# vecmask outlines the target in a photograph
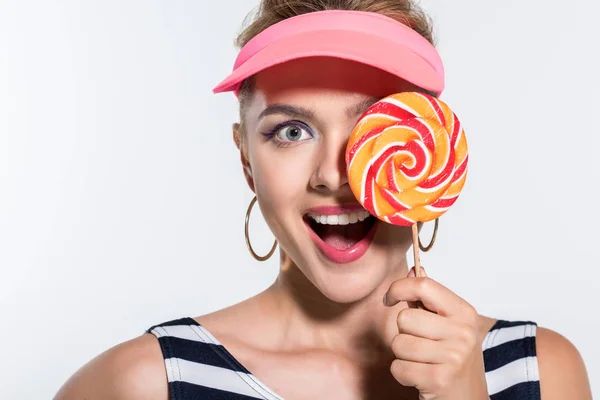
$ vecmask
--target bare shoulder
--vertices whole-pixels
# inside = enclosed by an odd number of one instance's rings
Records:
[[[552,330],[538,326],[536,337],[536,346],[542,399],[546,400],[561,399],[578,399],[583,400],[592,399],[591,390],[588,376],[583,359],[577,348],[567,338]]]
[[[168,400],[168,386],[165,366],[158,340],[152,334],[144,334],[136,338],[118,345],[97,356],[79,369],[60,389],[53,400],[90,400],[111,399],[118,400],[123,399]]]
[[[264,299],[266,295],[262,293],[222,309],[192,318],[198,323],[204,327],[215,336],[220,339],[224,338],[245,340],[249,342],[259,342],[265,337],[264,332],[270,331],[268,319],[264,318],[265,314],[272,314],[265,311],[270,307]],[[243,333],[240,329],[241,325],[244,327]]]

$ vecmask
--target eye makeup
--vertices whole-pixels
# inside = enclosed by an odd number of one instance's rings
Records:
[[[310,127],[304,123],[300,121],[296,120],[288,120],[275,125],[273,128],[266,132],[260,132],[267,140],[271,140],[279,147],[286,147],[293,146],[297,144],[305,141],[315,137],[315,135]],[[288,127],[297,127],[302,131],[307,133],[310,138],[301,139],[295,140],[286,140],[278,135],[283,129]]]

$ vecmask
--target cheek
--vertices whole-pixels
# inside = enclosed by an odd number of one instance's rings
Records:
[[[401,254],[405,254],[412,245],[412,227],[398,226],[386,223],[380,222],[377,234],[375,240],[376,245],[380,246],[387,249],[392,249],[399,252]]]
[[[263,204],[278,208],[274,211],[280,212],[301,202],[306,194],[313,168],[314,158],[309,149],[305,148],[277,148],[269,144],[264,144],[261,148],[255,149],[251,163],[256,191]]]

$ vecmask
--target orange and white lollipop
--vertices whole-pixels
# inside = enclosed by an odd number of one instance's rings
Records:
[[[436,219],[446,212],[457,199],[464,185],[467,173],[468,151],[465,134],[457,117],[445,103],[429,95],[416,92],[405,92],[386,97],[373,105],[362,115],[352,132],[346,150],[346,161],[349,183],[355,196],[367,211],[381,220],[392,224],[407,226]]]

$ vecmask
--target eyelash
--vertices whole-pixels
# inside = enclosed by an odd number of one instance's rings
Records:
[[[267,132],[262,132],[262,135],[266,137],[268,141],[269,140],[274,140],[278,148],[279,147],[287,147],[294,144],[294,141],[283,141],[277,138],[276,135],[282,128],[289,126],[296,126],[308,132],[310,136],[314,138],[314,134],[308,126],[302,122],[297,120],[289,120],[281,123],[277,124],[274,128]]]

